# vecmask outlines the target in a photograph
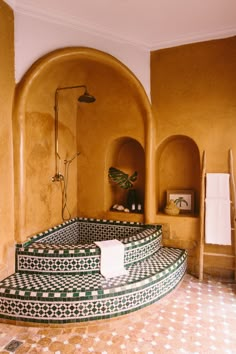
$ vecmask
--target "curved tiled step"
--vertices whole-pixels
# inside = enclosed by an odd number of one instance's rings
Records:
[[[106,280],[99,274],[71,275],[24,274],[16,273],[0,283],[0,318],[21,321],[44,323],[65,323],[85,321],[117,316],[131,312],[154,302],[168,293],[175,288],[182,278],[185,272],[186,266],[186,251],[178,249],[162,247],[152,256],[142,261],[128,267],[129,271],[129,275],[122,276]]]
[[[58,229],[38,235],[34,238],[24,244],[20,245],[16,248],[16,268],[17,272],[45,274],[78,274],[95,273],[100,271],[100,249],[91,241],[96,238],[100,240],[105,236],[105,239],[117,237],[124,245],[124,263],[126,267],[143,260],[160,250],[162,237],[160,225],[146,225],[128,224],[109,221],[94,221],[85,222],[88,220],[73,220],[70,224]],[[83,243],[90,240],[90,244]],[[83,241],[78,237],[83,236]],[[79,240],[82,244],[78,244]]]

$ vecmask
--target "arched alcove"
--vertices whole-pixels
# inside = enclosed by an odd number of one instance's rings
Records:
[[[59,134],[59,149],[62,167],[65,158],[71,158],[77,151],[81,152],[78,159],[71,164],[68,191],[68,204],[72,217],[78,215],[95,217],[99,218],[104,216],[106,200],[104,186],[105,160],[107,148],[113,140],[120,136],[129,136],[141,143],[145,150],[145,161],[146,181],[143,185],[141,199],[145,198],[145,210],[149,220],[153,205],[152,185],[154,180],[153,165],[154,138],[153,119],[150,103],[143,87],[131,71],[117,59],[108,54],[94,49],[82,47],[74,47],[57,50],[44,56],[34,63],[16,88],[13,126],[14,130],[15,207],[15,228],[18,240],[22,240],[28,235],[48,228],[62,221],[61,214],[61,187],[59,182],[53,183],[51,179],[55,172],[54,124],[55,120],[55,91],[58,87],[62,87],[86,84],[89,90],[96,98],[96,102],[91,105],[77,104],[77,97],[81,92],[64,92],[60,95]],[[124,143],[120,153],[124,157],[126,149]]]
[[[139,212],[143,212],[144,206],[145,180],[145,159],[144,150],[141,144],[136,140],[132,138],[128,137],[121,137],[114,140],[110,145],[108,149],[107,156],[105,182],[104,180],[105,185],[106,195],[105,205],[107,210],[111,209],[114,204],[120,204],[126,207],[128,206],[127,204],[128,190],[120,188],[119,186],[114,183],[111,183],[108,178],[108,171],[110,167],[114,167],[126,173],[131,176],[136,170],[138,174],[137,179],[134,183],[132,189],[135,189],[136,198],[136,208],[135,212],[137,212],[137,204],[141,204],[142,208],[143,209]]]
[[[194,191],[194,214],[199,214],[200,175],[200,156],[198,148],[195,142],[189,137],[181,135],[176,135],[168,138],[158,147],[156,157],[157,188],[157,193],[156,197],[157,201],[157,212],[163,212],[167,201],[167,191],[172,190],[190,190]]]

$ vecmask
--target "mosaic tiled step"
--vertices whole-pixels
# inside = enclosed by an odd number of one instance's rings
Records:
[[[128,267],[129,271],[129,275],[121,276],[106,280],[99,274],[75,275],[63,275],[27,274],[16,273],[0,283],[0,318],[8,319],[18,321],[22,321],[42,323],[65,323],[86,321],[112,317],[132,312],[156,301],[168,293],[175,288],[182,278],[186,269],[186,260],[187,256],[186,251],[178,249],[162,247],[152,256],[142,261]]]
[[[16,268],[17,272],[31,273],[56,274],[80,274],[95,273],[100,271],[100,250],[93,242],[96,240],[100,240],[115,238],[120,239],[125,246],[124,264],[127,266],[145,259],[158,251],[161,246],[161,229],[160,225],[144,225],[136,223],[128,223],[121,222],[84,219],[75,219],[62,227],[58,227],[41,234],[37,235],[25,243],[17,246],[16,251]]]

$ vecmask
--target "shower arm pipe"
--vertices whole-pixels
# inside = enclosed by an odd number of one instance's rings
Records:
[[[59,154],[58,137],[58,92],[62,90],[66,90],[80,88],[84,88],[85,90],[85,92],[87,92],[87,88],[86,85],[77,85],[75,86],[70,86],[62,87],[58,87],[55,92],[55,104],[54,108],[55,112],[55,174],[52,178],[53,183],[54,182],[61,181],[64,179],[64,176],[60,173],[58,163],[58,159],[61,159]]]

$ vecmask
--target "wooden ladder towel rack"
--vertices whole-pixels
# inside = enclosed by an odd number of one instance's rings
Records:
[[[204,265],[204,256],[212,256],[227,257],[234,258],[234,269],[233,267],[234,275],[234,279],[236,282],[236,200],[235,185],[234,176],[233,155],[231,148],[229,151],[229,162],[230,184],[231,210],[231,229],[233,233],[232,238],[233,246],[233,250],[234,254],[232,255],[228,254],[218,253],[205,252],[205,208],[206,186],[205,182],[206,178],[206,154],[203,150],[202,162],[201,185],[200,210],[200,236],[199,259],[199,280],[203,281]]]

